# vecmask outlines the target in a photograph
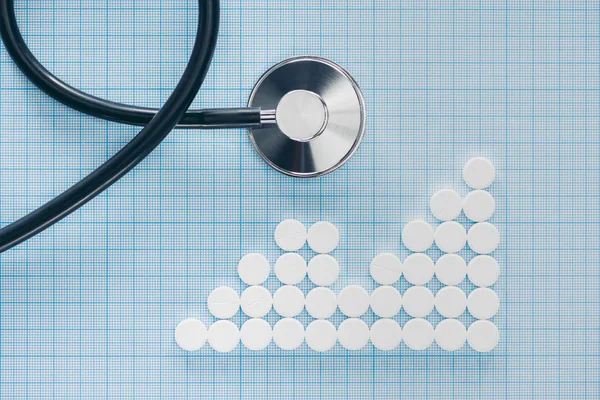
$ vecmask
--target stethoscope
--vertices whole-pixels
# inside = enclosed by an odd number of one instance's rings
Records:
[[[365,129],[365,104],[360,88],[349,74],[338,65],[326,59],[314,57],[299,57],[286,60],[270,68],[258,81],[251,93],[247,108],[188,110],[201,86],[209,68],[216,44],[219,24],[219,0],[199,0],[199,19],[195,42],[186,68],[178,84],[160,110],[121,104],[92,96],[68,85],[49,72],[32,54],[21,35],[14,12],[14,0],[0,0],[0,33],[6,49],[16,64],[29,80],[48,95],[71,108],[94,117],[130,125],[143,126],[142,130],[116,154],[78,183],[36,210],[0,230],[0,252],[6,251],[49,227],[85,204],[121,178],[151,153],[174,128],[206,129],[247,128],[253,146],[266,163],[276,170],[289,176],[306,178],[320,176],[338,169],[353,155],[360,143]]]

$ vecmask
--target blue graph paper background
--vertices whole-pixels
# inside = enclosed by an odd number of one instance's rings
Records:
[[[290,56],[318,54],[345,66],[362,86],[368,106],[368,130],[359,151],[342,170],[320,179],[296,180],[272,171],[258,158],[243,131],[176,131],[138,168],[80,211],[0,258],[0,397],[5,398],[270,398],[274,399],[497,398],[597,398],[600,393],[600,40],[600,5],[598,1],[276,0],[223,0],[221,34],[213,64],[195,107],[236,107],[244,104],[255,81],[270,65]],[[495,162],[498,177],[491,190],[498,204],[493,221],[500,229],[503,241],[495,254],[501,265],[501,277],[495,288],[501,299],[501,310],[494,320],[502,334],[497,349],[481,355],[466,347],[450,355],[434,345],[427,352],[413,352],[403,345],[387,354],[368,346],[357,353],[339,347],[320,355],[304,346],[291,353],[272,346],[260,353],[239,348],[223,356],[206,347],[192,355],[182,352],[172,339],[177,322],[192,315],[212,324],[205,302],[209,291],[223,283],[242,290],[235,263],[247,252],[260,251],[273,262],[280,254],[271,235],[281,219],[294,216],[308,224],[324,218],[338,225],[343,240],[335,254],[343,267],[336,289],[354,282],[374,289],[368,273],[369,260],[380,251],[393,251],[403,258],[408,254],[399,241],[402,224],[418,216],[434,222],[428,211],[428,199],[436,190],[451,186],[464,195],[468,191],[461,178],[461,166],[472,156],[486,156]],[[117,101],[158,107],[165,101],[185,66],[195,33],[197,4],[192,0],[17,0],[18,18],[28,44],[44,64],[59,77],[88,92]],[[139,129],[91,119],[52,101],[24,79],[3,48],[0,52],[0,221],[4,225],[32,210],[86,175],[135,135]],[[273,275],[266,284],[273,291],[280,285]],[[434,324],[441,318],[434,311],[429,320]],[[470,292],[473,285],[464,281],[461,287]],[[397,321],[408,320],[403,310]]]

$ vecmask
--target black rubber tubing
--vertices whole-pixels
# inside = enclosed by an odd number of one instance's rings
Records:
[[[219,0],[199,0],[199,14],[196,38],[188,64],[179,82],[163,106],[134,138],[117,153],[94,171],[63,193],[24,217],[0,229],[0,254],[51,226],[81,207],[116,182],[138,164],[155,149],[170,132],[184,115],[194,99],[202,84],[209,68],[216,44],[219,25]],[[19,45],[22,41],[14,14],[14,0],[0,0],[0,27],[2,38],[7,49]]]
[[[39,62],[27,46],[20,32],[13,7],[2,7],[0,21],[2,28],[2,39],[9,54],[17,66],[30,81],[49,96],[75,110],[102,119],[135,126],[146,126],[158,111],[157,109],[147,108],[118,103],[93,96],[71,86],[54,75]],[[256,127],[260,127],[260,108],[233,108],[231,109],[197,110],[188,110],[176,126],[176,128],[196,128],[200,129]]]

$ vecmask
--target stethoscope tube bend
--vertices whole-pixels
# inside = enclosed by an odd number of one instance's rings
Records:
[[[85,178],[55,198],[24,217],[0,229],[0,252],[6,251],[49,227],[75,211],[109,187],[137,165],[156,148],[175,126],[182,120],[182,127],[204,127],[208,123],[220,127],[232,125],[253,126],[260,124],[261,113],[259,109],[245,109],[202,111],[193,111],[185,114],[200,88],[208,71],[216,45],[219,25],[219,0],[198,0],[199,18],[195,42],[186,68],[179,82],[168,99],[160,110],[146,109],[103,100],[75,89],[58,79],[42,66],[27,47],[17,25],[14,9],[14,0],[0,0],[0,34],[9,53],[18,66],[29,79],[50,96],[72,108],[103,119],[134,125],[145,125],[143,129],[121,150]]]

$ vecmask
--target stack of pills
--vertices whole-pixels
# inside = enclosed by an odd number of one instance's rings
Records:
[[[414,220],[404,226],[402,233],[402,240],[406,248],[414,252],[404,260],[402,271],[407,281],[414,285],[405,292],[403,299],[404,310],[411,316],[416,318],[405,325],[402,337],[407,346],[414,349],[426,348],[435,341],[441,348],[450,351],[458,350],[467,341],[474,350],[481,352],[491,351],[499,342],[499,330],[490,320],[499,310],[499,298],[489,286],[493,285],[499,277],[499,265],[490,255],[500,243],[500,234],[495,226],[486,221],[491,218],[495,210],[495,200],[489,192],[485,191],[495,179],[495,168],[487,158],[478,157],[468,161],[463,170],[463,179],[472,190],[463,198],[452,189],[443,189],[434,194],[430,201],[430,209],[435,218],[443,222],[435,228],[423,220]],[[434,328],[426,320],[418,320],[429,314],[434,308],[445,318]],[[434,295],[424,286],[434,275],[445,286]],[[434,263],[424,252],[435,244],[444,254]],[[458,286],[467,276],[477,288],[467,296]],[[477,320],[467,328],[458,319],[466,310]],[[467,263],[458,253],[467,245],[476,255]],[[467,231],[456,219],[462,213],[474,223]],[[412,332],[406,332],[408,325]]]
[[[499,298],[489,287],[495,283],[499,275],[498,263],[488,254],[495,250],[500,240],[498,230],[486,221],[494,214],[495,204],[493,197],[485,190],[493,181],[496,173],[493,165],[486,158],[474,158],[466,164],[463,171],[465,181],[473,190],[463,199],[454,190],[445,189],[433,194],[430,203],[431,212],[442,223],[435,229],[424,220],[415,220],[405,225],[402,232],[402,243],[412,252],[403,262],[393,253],[383,253],[376,256],[370,264],[371,277],[380,285],[370,295],[362,286],[352,285],[343,288],[337,295],[329,288],[339,277],[340,265],[331,254],[337,247],[340,239],[338,229],[328,221],[317,222],[308,231],[300,221],[289,219],[280,222],[274,232],[275,243],[285,252],[275,261],[275,274],[283,285],[273,293],[263,286],[271,271],[271,265],[264,255],[254,253],[245,255],[238,263],[238,276],[248,286],[240,295],[233,289],[225,286],[214,289],[208,297],[208,309],[218,320],[208,329],[201,321],[192,318],[182,321],[176,329],[176,340],[181,348],[190,351],[200,349],[207,340],[213,349],[220,352],[228,352],[236,348],[240,340],[249,350],[263,350],[273,341],[282,350],[295,350],[305,341],[312,350],[322,352],[332,349],[336,343],[349,350],[360,350],[370,341],[378,350],[391,351],[403,341],[412,350],[425,350],[434,342],[447,351],[457,350],[467,342],[475,351],[490,352],[498,343],[500,332],[490,320],[499,309]],[[249,318],[240,329],[230,320],[241,308]],[[370,327],[360,318],[370,308],[380,318]],[[434,328],[425,318],[435,309],[444,319]],[[393,285],[403,276],[412,285],[402,295]],[[434,295],[426,285],[434,276],[445,286]],[[467,277],[477,288],[467,296],[458,286]],[[455,220],[463,211],[474,224],[468,231]],[[467,244],[477,255],[468,263],[458,254]],[[297,252],[307,243],[316,254],[308,262]],[[434,262],[425,252],[435,244],[444,254]],[[393,318],[403,309],[412,318],[401,327]],[[467,328],[458,318],[467,310],[477,320]],[[316,286],[306,294],[296,286],[307,277]],[[337,328],[328,319],[338,310],[347,317]],[[263,318],[273,309],[281,318],[273,327]],[[306,328],[296,317],[305,310],[313,319]]]

